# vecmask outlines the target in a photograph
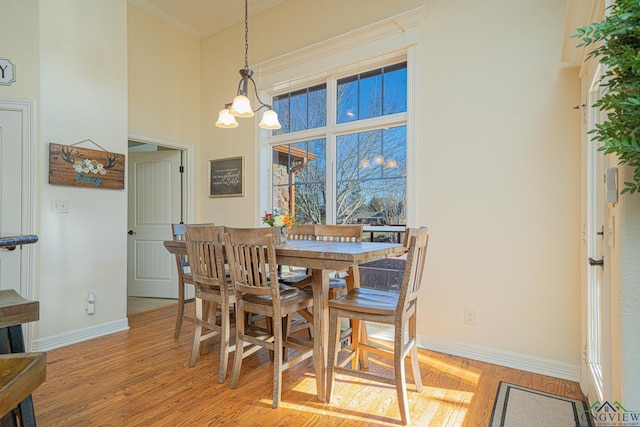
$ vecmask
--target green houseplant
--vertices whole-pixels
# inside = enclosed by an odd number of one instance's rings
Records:
[[[594,46],[585,59],[597,59],[607,67],[599,83],[604,87],[603,96],[593,106],[608,114],[604,123],[597,124],[591,133],[595,135],[594,139],[602,142],[601,150],[608,154],[617,154],[620,163],[634,168],[633,182],[626,182],[621,194],[640,192],[640,0],[617,0],[609,9],[609,14],[600,22],[579,28],[571,37],[583,39],[578,47]]]

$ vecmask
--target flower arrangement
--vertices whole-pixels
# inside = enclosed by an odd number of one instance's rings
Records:
[[[90,173],[95,174],[106,175],[107,171],[103,164],[99,163],[95,160],[89,159],[82,160],[76,160],[73,167],[76,172],[81,173],[86,173],[84,174]]]
[[[294,217],[289,213],[285,211],[278,211],[278,209],[275,209],[273,214],[271,213],[265,213],[262,218],[262,222],[272,227],[280,227],[291,228],[294,224]]]

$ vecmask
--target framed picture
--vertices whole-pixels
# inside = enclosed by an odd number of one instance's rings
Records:
[[[244,156],[235,157],[213,160],[209,161],[210,192],[209,197],[233,197],[244,196]]]

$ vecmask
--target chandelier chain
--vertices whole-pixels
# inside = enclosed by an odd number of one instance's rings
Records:
[[[245,0],[245,69],[248,69],[248,17],[248,0]]]

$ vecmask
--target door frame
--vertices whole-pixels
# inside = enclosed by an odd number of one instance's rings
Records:
[[[129,130],[128,135],[128,140],[148,144],[166,147],[182,151],[184,155],[185,171],[183,175],[182,186],[182,195],[183,215],[185,223],[194,223],[195,201],[194,193],[195,177],[195,147],[194,145],[138,132],[133,130]]]
[[[185,223],[194,223],[195,201],[194,192],[195,176],[195,147],[194,145],[138,132],[133,130],[129,130],[128,135],[128,140],[131,141],[160,146],[181,151],[183,156],[183,163],[185,167],[185,171],[182,175],[181,187],[182,207],[182,218]],[[127,205],[127,212],[131,208]],[[126,268],[132,268],[128,264]],[[127,285],[127,296],[128,294],[128,283]],[[127,192],[130,190],[127,185]]]
[[[22,196],[21,227],[20,233],[27,234],[35,234],[35,184],[36,180],[35,171],[35,100],[21,100],[0,98],[0,109],[7,111],[16,111],[20,113],[22,129],[21,136],[22,136],[21,151],[22,156],[21,175],[22,182],[21,191]],[[20,289],[21,296],[27,299],[37,299],[34,293],[35,261],[34,255],[35,245],[25,245],[20,247],[21,278]],[[28,352],[31,348],[33,323],[23,324],[24,334],[24,341]]]
[[[584,329],[585,333],[583,341],[583,360],[584,366],[582,388],[591,403],[608,400],[611,396],[611,354],[610,329],[611,325],[610,308],[610,264],[609,207],[605,199],[603,178],[607,164],[607,160],[602,152],[598,150],[599,144],[587,133],[586,160],[586,221],[585,225],[586,257],[596,259],[602,258],[605,264],[601,267],[593,266],[585,262],[585,280],[583,284]],[[586,131],[588,132],[603,120],[603,113],[592,105],[599,99],[600,80],[604,70],[599,64],[588,87],[586,111]],[[593,341],[599,344],[598,348],[593,348]],[[595,296],[598,301],[594,301]]]

